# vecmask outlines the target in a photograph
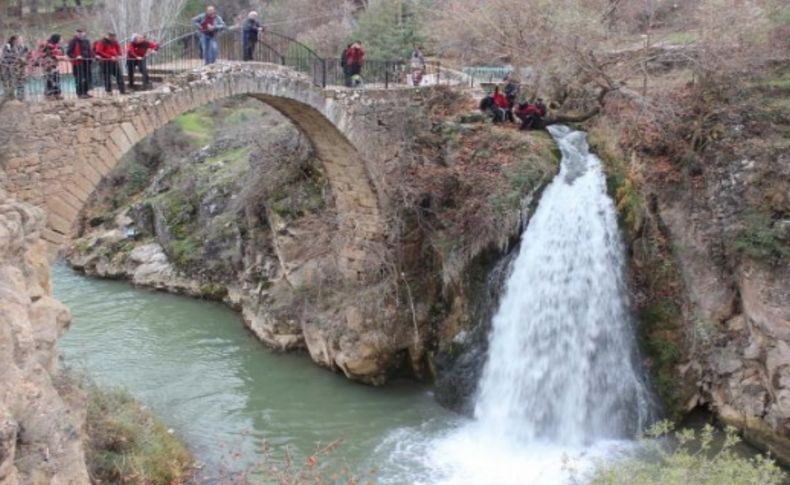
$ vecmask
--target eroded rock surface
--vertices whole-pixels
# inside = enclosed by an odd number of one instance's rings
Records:
[[[80,485],[89,483],[85,464],[81,430],[84,417],[84,407],[58,385],[56,342],[69,325],[71,318],[68,309],[53,298],[45,244],[39,238],[44,222],[44,212],[31,206],[12,200],[0,188],[0,485]]]

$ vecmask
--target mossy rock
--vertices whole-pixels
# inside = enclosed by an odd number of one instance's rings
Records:
[[[221,284],[213,283],[208,283],[200,286],[200,296],[205,299],[219,301],[223,300],[228,294],[228,290],[227,287]]]

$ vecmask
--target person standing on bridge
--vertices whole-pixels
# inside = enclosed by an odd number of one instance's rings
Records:
[[[85,29],[80,28],[76,30],[76,34],[71,40],[68,45],[66,54],[72,60],[72,64],[75,80],[77,96],[81,99],[91,98],[90,92],[92,81],[91,72],[93,57],[93,51]]]
[[[6,98],[13,99],[24,100],[25,88],[25,71],[27,66],[28,56],[28,50],[24,43],[24,39],[20,36],[12,35],[3,47],[0,56],[0,76],[3,85]]]
[[[351,81],[349,88],[350,87],[361,85],[362,81],[361,76],[361,72],[364,62],[365,52],[362,46],[362,41],[355,41],[346,53],[346,62]]]
[[[200,42],[202,50],[204,62],[208,65],[215,63],[218,56],[219,48],[216,36],[217,33],[225,29],[225,24],[222,18],[217,14],[214,6],[208,6],[205,13],[199,15],[192,19],[192,23],[200,31]]]
[[[351,87],[351,76],[350,69],[348,65],[348,58],[347,54],[354,44],[348,44],[346,48],[342,52],[340,58],[340,64],[344,77],[346,87]]]
[[[410,65],[413,85],[416,87],[420,86],[426,67],[426,61],[421,49],[419,46],[415,45],[411,58]]]
[[[101,70],[104,82],[105,89],[108,94],[112,94],[112,78],[115,78],[120,94],[126,94],[125,87],[121,71],[121,67],[119,61],[122,56],[122,50],[117,38],[116,34],[108,32],[103,38],[95,43],[94,49],[95,55],[98,60]]]
[[[243,56],[243,61],[252,61],[254,56],[255,47],[259,39],[259,33],[263,31],[263,28],[257,18],[259,14],[255,11],[251,11],[248,16],[244,21],[242,25],[242,34]]]
[[[60,84],[60,61],[65,58],[60,46],[61,38],[60,34],[53,34],[39,49],[38,55],[36,61],[43,71],[45,78],[45,97],[49,100],[63,100]]]
[[[143,79],[143,90],[148,90],[152,88],[147,68],[146,58],[149,53],[155,54],[159,47],[156,42],[147,40],[146,35],[136,34],[132,37],[132,41],[128,44],[127,53],[127,67],[129,86],[130,90],[135,90],[134,75],[135,68],[139,70]]]

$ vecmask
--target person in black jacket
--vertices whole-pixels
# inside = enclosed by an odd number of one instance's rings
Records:
[[[252,61],[254,56],[254,52],[258,39],[259,34],[263,29],[260,23],[257,19],[258,13],[252,10],[248,15],[247,19],[243,22],[242,27],[243,61]]]
[[[511,72],[504,79],[505,83],[504,92],[508,102],[507,115],[508,121],[515,122],[513,111],[516,106],[516,101],[520,93],[520,85]]]
[[[348,44],[346,48],[342,52],[340,56],[340,64],[344,77],[345,86],[350,87],[351,85],[351,74],[349,66],[347,60],[347,55],[353,44]]]
[[[87,36],[85,29],[77,29],[76,34],[68,44],[66,55],[71,59],[74,73],[77,94],[80,99],[91,98],[89,92],[91,88],[91,73],[93,54],[91,43]]]

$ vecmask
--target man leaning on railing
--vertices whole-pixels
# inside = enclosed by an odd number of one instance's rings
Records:
[[[217,59],[219,48],[216,36],[217,33],[225,29],[225,24],[222,18],[216,14],[216,9],[212,6],[206,7],[206,12],[197,16],[192,19],[192,24],[199,30],[201,47],[204,61],[206,65],[213,64]]]
[[[140,71],[143,79],[143,90],[148,90],[152,88],[147,67],[146,58],[148,54],[155,54],[160,46],[156,42],[147,40],[146,35],[134,34],[131,41],[128,45],[127,52],[127,68],[130,90],[135,90],[134,75],[135,68]]]
[[[107,32],[103,38],[95,43],[94,48],[95,55],[99,62],[106,92],[112,94],[112,78],[115,78],[120,94],[126,94],[121,69],[119,61],[122,56],[122,50],[115,33]]]

